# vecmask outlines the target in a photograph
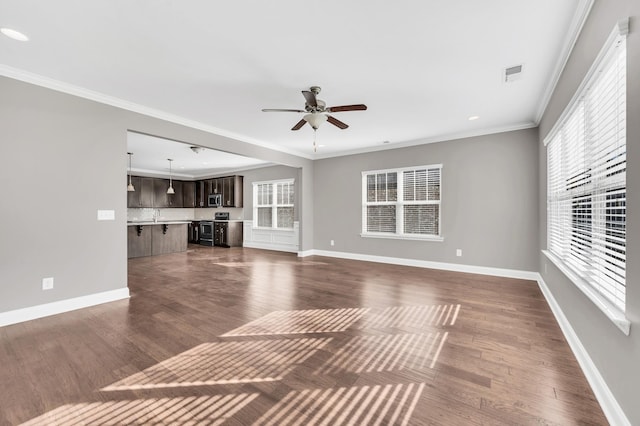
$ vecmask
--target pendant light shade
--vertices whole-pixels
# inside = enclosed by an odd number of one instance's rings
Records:
[[[131,158],[133,154],[134,153],[128,152],[129,160],[129,180],[127,188],[128,193],[129,192],[135,192],[135,189],[132,183],[131,178]]]
[[[311,126],[314,130],[317,130],[321,123],[326,122],[328,118],[326,114],[318,113],[309,113],[311,114],[307,114],[303,117],[305,121],[307,121]]]
[[[175,194],[174,187],[173,189],[172,182],[172,163],[173,159],[168,159],[169,163],[170,171],[170,183],[169,187],[167,191],[167,194]]]

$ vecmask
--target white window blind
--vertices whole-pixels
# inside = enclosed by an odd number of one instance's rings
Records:
[[[264,228],[273,228],[292,229],[294,224],[294,180],[283,180],[285,181],[261,182],[257,182],[253,183],[254,199],[254,226]]]
[[[432,165],[416,167],[362,172],[363,198],[363,236],[392,236],[400,238],[431,238],[440,236],[440,201],[441,165]]]
[[[619,36],[597,64],[593,75],[583,87],[547,139],[547,170],[548,250],[589,286],[623,312],[625,308],[626,218],[626,41],[624,36]]]

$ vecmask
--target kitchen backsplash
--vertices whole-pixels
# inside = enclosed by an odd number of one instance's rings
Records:
[[[163,208],[158,209],[150,208],[127,208],[127,221],[152,221],[154,218],[154,214],[158,214],[158,221],[167,220],[213,220],[216,211],[220,211],[229,212],[232,220],[238,219],[243,220],[243,208]]]
[[[215,212],[230,212],[230,220],[240,220],[244,219],[243,214],[243,208],[225,208],[202,208],[192,209],[194,212],[194,220],[213,220]]]

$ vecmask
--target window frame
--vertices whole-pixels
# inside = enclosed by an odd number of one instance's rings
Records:
[[[286,231],[293,231],[295,227],[295,195],[296,191],[294,178],[288,178],[286,179],[282,179],[266,181],[252,182],[253,212],[252,226],[254,229]],[[291,227],[278,227],[278,207],[289,207],[293,208],[294,214]],[[280,184],[292,185],[294,190],[292,203],[278,203],[277,189]],[[271,185],[272,197],[271,204],[258,204],[258,185]],[[267,207],[271,208],[271,219],[272,227],[258,226],[258,208],[267,208]]]
[[[364,238],[374,238],[428,241],[441,242],[445,240],[442,234],[442,187],[442,164],[433,164],[429,165],[425,165],[375,170],[361,171],[361,202],[362,206],[361,215],[361,231],[360,236]],[[418,200],[404,201],[404,172],[422,170],[426,170],[428,177],[428,171],[434,169],[439,169],[439,200]],[[408,205],[438,205],[438,235],[410,233],[404,233],[404,207]],[[367,176],[382,174],[396,173],[396,201],[369,202],[367,199]],[[396,233],[384,232],[371,232],[367,231],[367,207],[377,205],[391,205],[396,206]]]
[[[550,175],[552,161],[560,161],[566,170],[567,166],[560,160],[554,160],[550,158],[552,148],[557,152],[553,155],[563,157],[559,152],[560,148],[567,149],[564,145],[554,146],[549,144],[558,143],[562,133],[570,131],[570,122],[584,105],[584,101],[587,97],[591,88],[598,82],[601,72],[608,64],[618,45],[625,40],[628,33],[628,18],[618,22],[604,45],[569,103],[543,141],[546,149],[547,167],[546,175],[547,181],[547,220],[546,224],[547,242],[547,249],[541,252],[614,323],[624,334],[628,335],[630,331],[630,322],[625,315],[626,306],[621,308],[598,291],[599,282],[590,283],[573,265],[562,258],[560,253],[553,252],[551,247],[553,239],[558,240],[554,244],[573,245],[574,227],[569,223],[568,236],[559,240],[556,236],[552,236],[552,230],[561,225],[558,221],[555,228],[552,222],[552,215],[557,216],[562,223],[562,217],[555,211],[563,205],[558,204],[556,192],[550,188],[557,180],[553,180]],[[576,194],[575,199],[579,210],[574,210],[573,200],[571,204],[571,212],[569,221],[583,219],[593,228],[596,218],[588,217],[582,217],[580,203],[586,203],[590,200],[601,195],[602,188],[596,186],[589,192]],[[566,190],[573,190],[586,181],[575,178],[577,179],[565,182]],[[583,172],[591,180],[591,169],[599,163],[591,163],[584,165],[589,168]],[[626,125],[628,114],[625,107],[625,141],[627,145],[626,135],[627,129]],[[604,212],[607,216],[609,207],[605,205]],[[582,241],[589,247],[590,241]],[[598,212],[603,213],[599,210],[594,210],[591,214]],[[572,251],[577,249],[570,246]],[[625,194],[627,191],[625,182]],[[604,188],[612,188],[608,185]],[[600,235],[592,232],[595,236]]]

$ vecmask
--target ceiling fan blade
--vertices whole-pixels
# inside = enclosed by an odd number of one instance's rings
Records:
[[[327,108],[326,107],[326,111],[331,112],[355,111],[360,110],[367,110],[367,106],[363,104],[354,104],[356,105],[351,105],[335,106]]]
[[[306,120],[305,119],[301,119],[291,130],[295,131],[300,129],[306,122]]]
[[[306,113],[307,111],[296,109],[262,109],[263,112],[293,112]]]
[[[302,91],[303,96],[305,97],[306,102],[309,106],[316,107],[317,105],[316,94],[310,91]]]
[[[349,127],[348,125],[341,121],[331,116],[327,115],[327,121],[332,124],[340,128],[341,129],[345,129]]]

